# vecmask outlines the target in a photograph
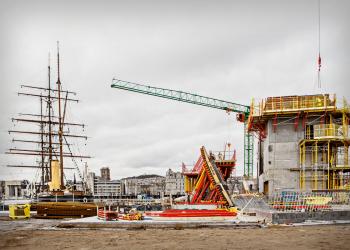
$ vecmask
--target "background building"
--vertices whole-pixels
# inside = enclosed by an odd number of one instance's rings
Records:
[[[165,188],[165,177],[157,175],[142,175],[134,177],[130,177],[122,179],[125,189],[125,195],[129,196],[133,196],[142,195],[147,196],[160,197],[164,194]]]
[[[110,171],[109,167],[104,167],[100,169],[101,175],[101,179],[109,181],[110,179]]]
[[[123,195],[123,189],[122,182],[119,180],[110,180],[110,172],[109,168],[101,168],[101,174],[103,174],[103,178],[102,176],[98,176],[93,172],[89,172],[87,175],[87,185],[89,189],[96,198],[111,197],[117,197]]]
[[[185,195],[184,188],[184,177],[181,172],[175,172],[170,169],[168,169],[166,173],[165,180],[165,195]]]
[[[231,195],[235,193],[235,194],[244,193],[244,180],[243,176],[230,176],[227,180],[226,182],[227,184],[228,193]]]
[[[110,180],[108,181],[104,180],[99,180],[94,183],[95,187],[94,186],[95,193],[94,191],[94,196],[98,198],[99,197],[120,197],[122,194],[122,190],[121,181],[119,180]]]
[[[5,181],[0,181],[0,199],[6,198],[5,197]]]
[[[7,199],[20,199],[25,198],[28,194],[29,193],[27,187],[28,189],[29,182],[26,180],[11,180],[7,181],[4,181],[4,198]]]

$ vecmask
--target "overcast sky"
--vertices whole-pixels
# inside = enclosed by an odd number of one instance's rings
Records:
[[[10,1],[0,2],[0,28],[1,32],[0,61],[1,88],[0,95],[0,179],[34,178],[35,170],[7,168],[6,164],[35,163],[35,159],[21,156],[11,156],[3,154],[8,148],[15,146],[10,142],[14,136],[6,132],[14,126],[10,119],[20,112],[39,113],[39,102],[33,98],[16,96],[21,84],[25,83],[39,86],[46,86],[48,53],[52,52],[51,63],[56,64],[56,40],[60,41],[62,80],[63,88],[78,92],[79,104],[71,104],[66,120],[88,124],[84,132],[90,137],[86,146],[81,142],[80,152],[94,156],[87,164],[91,170],[98,172],[100,167],[110,166],[113,179],[141,174],[165,174],[166,169],[180,170],[181,162],[192,164],[198,158],[200,146],[205,145],[208,150],[222,150],[225,142],[230,141],[238,154],[238,174],[243,170],[243,126],[235,121],[235,114],[228,115],[222,111],[109,88],[113,77],[129,81],[185,91],[225,100],[249,105],[252,98],[260,99],[270,96],[323,93],[335,93],[340,101],[343,96],[350,100],[348,76],[350,61],[350,14],[350,1],[321,1],[321,21],[322,89],[317,89],[318,19],[318,1],[76,1]],[[56,69],[53,65],[53,78],[56,78]]]

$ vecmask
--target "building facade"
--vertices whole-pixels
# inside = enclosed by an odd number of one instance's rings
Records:
[[[100,169],[101,175],[101,179],[109,181],[110,179],[110,171],[109,167],[104,167]]]
[[[165,187],[165,177],[157,175],[142,175],[134,177],[130,177],[122,179],[122,182],[124,186],[125,190],[125,195],[130,196],[136,196],[140,195],[147,196],[160,197],[164,195]]]
[[[11,180],[7,181],[4,181],[4,198],[7,199],[21,199],[26,197],[29,193],[28,188],[29,182],[26,180]]]
[[[165,195],[185,195],[184,186],[184,177],[181,172],[175,172],[170,169],[168,169],[166,173],[165,180]]]
[[[5,197],[5,181],[0,181],[0,199],[4,199]]]
[[[94,195],[96,197],[120,197],[122,194],[122,188],[121,181],[119,180],[108,180],[110,181],[104,180],[99,180],[94,183],[95,186],[94,189],[95,190]]]
[[[96,198],[106,198],[119,197],[123,195],[123,186],[121,181],[119,180],[110,180],[110,174],[109,169],[103,168],[104,170],[101,169],[101,173],[104,173],[104,177],[98,176],[93,172],[89,172],[87,175],[87,184],[88,188]]]

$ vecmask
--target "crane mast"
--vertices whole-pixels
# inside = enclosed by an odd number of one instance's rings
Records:
[[[253,155],[254,145],[253,134],[247,131],[247,120],[249,116],[250,112],[250,106],[240,104],[200,95],[176,90],[169,89],[150,86],[126,81],[117,79],[113,79],[112,82],[111,87],[128,91],[155,96],[159,97],[202,106],[223,110],[227,112],[233,112],[237,113],[237,120],[244,122],[244,176],[249,178],[253,176]]]

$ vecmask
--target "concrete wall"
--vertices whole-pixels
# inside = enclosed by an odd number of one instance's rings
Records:
[[[281,213],[277,213],[279,212],[272,213],[272,219],[271,219],[273,224],[281,224],[300,223],[304,222],[307,220],[333,221],[336,220],[350,220],[350,210],[344,210],[342,211],[325,211],[305,212],[301,212],[295,213],[297,212],[285,213],[287,212]]]
[[[304,138],[304,132],[301,125],[301,120],[299,123],[299,127],[297,131],[295,131],[294,124],[289,124],[294,122],[293,120],[289,121],[279,119],[276,131],[273,131],[273,122],[271,119],[267,124],[267,137],[262,144],[263,160],[263,172],[259,177],[259,191],[264,192],[264,182],[268,181],[268,196],[272,196],[275,192],[283,190],[299,190],[299,172],[289,170],[292,168],[299,168],[299,149],[298,145],[300,140]]]

